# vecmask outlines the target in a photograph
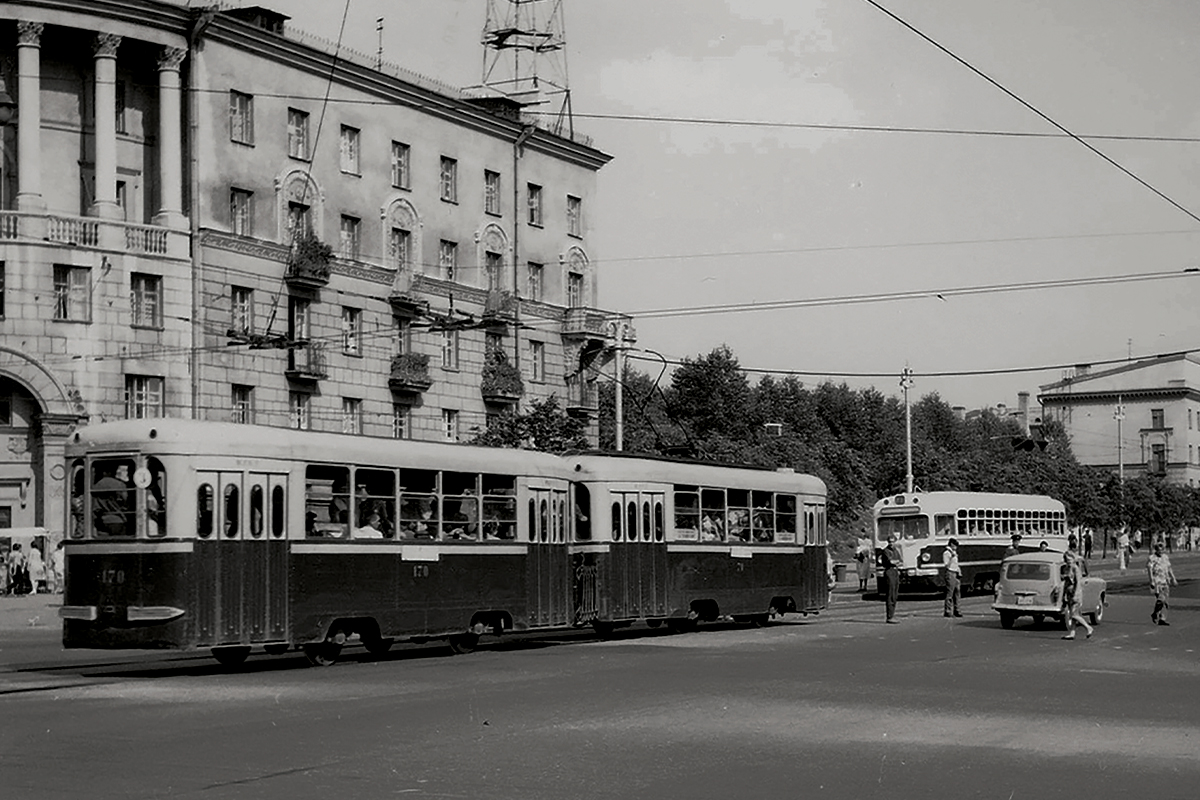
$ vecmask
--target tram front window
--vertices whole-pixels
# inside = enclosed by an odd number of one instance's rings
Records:
[[[885,542],[889,534],[894,533],[899,540],[913,540],[929,538],[929,519],[925,514],[908,517],[882,518],[878,520],[878,538],[879,542]]]
[[[136,517],[134,512],[136,492],[131,482],[131,477],[134,470],[134,462],[130,459],[105,459],[94,461],[92,465],[92,485],[91,492],[93,529],[96,536],[113,537],[133,537],[136,532]]]

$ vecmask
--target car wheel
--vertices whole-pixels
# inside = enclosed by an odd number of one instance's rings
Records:
[[[1007,629],[1013,628],[1017,616],[1015,613],[1008,611],[1000,611],[1000,620],[1002,628]]]
[[[1089,614],[1090,622],[1093,626],[1098,625],[1103,621],[1104,612],[1105,596],[1101,595],[1099,602],[1095,611],[1094,611]]]
[[[1045,614],[1034,614],[1032,616],[1033,622],[1035,626],[1040,626],[1044,623],[1045,619]]]

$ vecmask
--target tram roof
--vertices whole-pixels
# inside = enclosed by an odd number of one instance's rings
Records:
[[[165,455],[170,454],[267,458],[312,462],[436,469],[469,472],[493,472],[570,479],[565,462],[557,456],[537,451],[484,447],[461,444],[394,439],[223,422],[169,419],[141,419],[101,423],[80,428],[70,439],[67,452],[71,456],[83,450],[141,451]]]
[[[1062,502],[1049,496],[1011,493],[969,492],[959,491],[936,491],[932,492],[899,493],[879,499],[873,507],[876,512],[914,512],[929,509],[944,511],[948,509],[973,508],[1046,510],[1063,511],[1065,506]]]
[[[826,484],[818,477],[789,470],[773,470],[768,468],[737,466],[642,456],[585,453],[569,455],[566,459],[576,479],[600,481],[638,481],[767,490],[825,496]]]

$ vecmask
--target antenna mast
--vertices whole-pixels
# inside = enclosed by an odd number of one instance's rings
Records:
[[[549,104],[553,109],[554,120],[548,128],[557,135],[574,137],[567,65],[563,0],[487,0],[487,16],[481,39],[484,49],[481,86],[522,106]]]

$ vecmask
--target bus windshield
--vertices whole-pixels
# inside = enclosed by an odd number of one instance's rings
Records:
[[[925,515],[915,515],[906,517],[888,517],[877,520],[879,542],[885,541],[890,533],[894,533],[899,540],[911,540],[929,538],[929,518]]]

